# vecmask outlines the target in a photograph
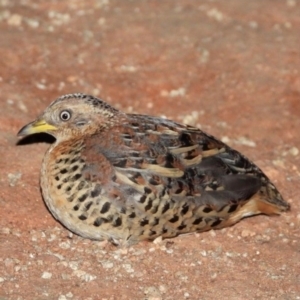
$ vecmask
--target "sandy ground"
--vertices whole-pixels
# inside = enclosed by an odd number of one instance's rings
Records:
[[[161,1],[157,0],[140,1],[84,0],[69,1],[15,0],[0,0],[0,111],[0,299],[108,299],[300,299],[300,176],[300,133],[300,1],[296,0]],[[275,183],[292,207],[292,211],[279,217],[258,216],[244,220],[230,228],[179,237],[161,244],[146,242],[127,249],[121,249],[99,242],[86,240],[72,234],[55,221],[44,206],[39,187],[39,172],[42,158],[49,144],[30,139],[25,144],[17,146],[16,132],[25,124],[32,120],[53,100],[60,95],[73,92],[83,92],[100,96],[123,111],[166,116],[175,120],[199,126],[245,154],[258,164]]]

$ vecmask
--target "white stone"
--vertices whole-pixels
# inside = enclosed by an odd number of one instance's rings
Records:
[[[41,278],[46,279],[50,279],[52,277],[52,273],[48,272],[43,272],[42,276],[41,277]]]

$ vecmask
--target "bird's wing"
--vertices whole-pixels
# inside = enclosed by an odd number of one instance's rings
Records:
[[[181,125],[172,121],[154,117],[135,115],[129,115],[128,119],[118,126],[111,128],[104,138],[100,133],[89,139],[90,148],[95,152],[101,154],[108,160],[112,167],[110,171],[115,181],[119,183],[119,194],[128,201],[143,201],[147,194],[154,193],[160,197],[166,194],[175,201],[184,198],[196,202],[198,206],[206,205],[217,211],[230,204],[234,204],[248,199],[260,189],[262,184],[263,173],[253,164],[242,155],[211,136],[194,127]]]

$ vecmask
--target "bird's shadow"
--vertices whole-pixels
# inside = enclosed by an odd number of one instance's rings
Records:
[[[18,146],[33,144],[38,143],[45,143],[50,144],[54,143],[55,139],[54,137],[48,134],[44,133],[37,133],[27,136],[23,137],[15,144]]]

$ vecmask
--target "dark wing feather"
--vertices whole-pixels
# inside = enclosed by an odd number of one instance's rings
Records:
[[[217,210],[228,204],[248,199],[260,189],[264,175],[259,169],[240,154],[214,138],[193,127],[181,125],[177,123],[159,118],[136,115],[131,115],[120,124],[110,129],[109,140],[101,140],[101,135],[95,135],[90,141],[97,152],[101,153],[112,165],[120,180],[125,180],[130,189],[130,196],[132,196],[132,188],[141,194],[147,188],[152,190],[156,193],[162,193],[167,186],[169,196],[195,197],[199,205],[211,205]],[[123,191],[126,197],[127,192]]]
[[[177,123],[159,118],[136,115],[124,115],[119,124],[110,127],[109,132],[100,132],[86,138],[85,143],[85,150],[82,154],[86,165],[83,175],[95,179],[93,186],[101,188],[101,197],[111,204],[109,219],[116,223],[125,213],[128,230],[127,240],[152,239],[158,236],[169,237],[188,232],[205,230],[232,225],[245,216],[261,213],[272,214],[287,210],[289,206],[281,197],[279,193],[262,171],[241,154],[209,135],[196,128],[181,125]]]

